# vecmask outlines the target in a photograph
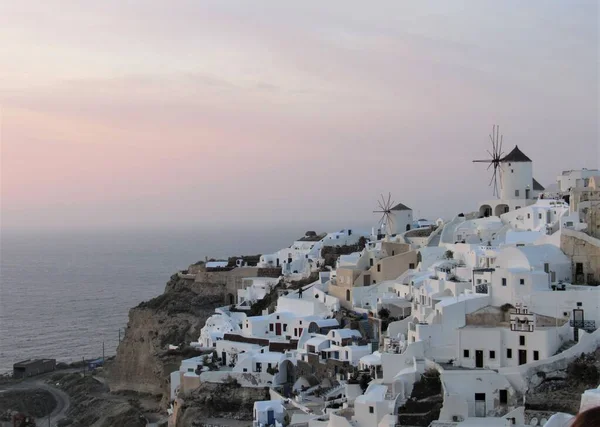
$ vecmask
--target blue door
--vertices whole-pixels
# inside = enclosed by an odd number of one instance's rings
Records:
[[[267,425],[275,425],[275,421],[274,412],[273,410],[268,410],[267,413]]]

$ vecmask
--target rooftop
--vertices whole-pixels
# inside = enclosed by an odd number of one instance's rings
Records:
[[[502,162],[532,162],[530,158],[523,153],[518,147],[517,144],[514,149],[511,152],[501,159]]]
[[[391,208],[390,210],[393,211],[397,211],[412,210],[412,209],[401,203],[398,203],[398,204]]]

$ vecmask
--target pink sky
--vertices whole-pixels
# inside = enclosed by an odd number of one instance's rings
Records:
[[[0,2],[0,77],[2,226],[19,228],[294,223],[344,225],[377,221],[372,212],[379,193],[391,191],[395,199],[432,218],[475,209],[477,200],[491,197],[486,168],[469,162],[486,154],[488,133],[495,122],[501,124],[506,147],[516,144],[534,160],[534,175],[543,184],[551,184],[562,169],[598,167],[598,7],[594,1],[504,1],[427,2],[427,6],[391,1],[376,7],[363,2],[339,1],[311,5],[306,2],[181,1],[174,4],[160,1],[63,2],[60,7],[49,2]]]

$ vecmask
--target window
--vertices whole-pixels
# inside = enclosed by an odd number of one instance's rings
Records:
[[[351,297],[351,295],[350,290],[346,290],[346,300],[349,301],[350,301]]]
[[[544,263],[544,271],[545,273],[549,273],[549,263]]]
[[[396,255],[395,254],[395,252],[393,249],[392,251],[392,256]]]
[[[508,348],[506,350],[506,356],[508,359],[512,359],[512,349]]]
[[[413,263],[409,263],[409,269],[413,269],[415,268],[415,264]]]
[[[506,389],[501,389],[500,391],[499,389],[499,394],[500,404],[504,404],[504,405],[508,403],[508,394]]]
[[[538,216],[539,219],[542,219],[542,213],[539,213]]]
[[[269,326],[269,331],[271,331],[271,333],[274,329],[274,327],[272,323],[270,323]]]
[[[502,286],[507,286],[507,280],[506,278],[502,278]]]
[[[380,272],[381,272],[381,264],[377,264],[377,271]]]
[[[519,338],[519,345],[521,346],[525,346],[525,337],[524,335],[520,335]]]
[[[489,353],[489,358],[491,359],[495,359],[496,357],[495,352],[494,350],[490,350]]]
[[[485,393],[475,393],[475,401],[485,401]]]
[[[522,207],[520,206],[516,206],[515,209],[516,210],[520,209]]]
[[[531,218],[531,214],[529,212],[527,215],[528,220],[529,219]]]
[[[520,194],[519,190],[515,190],[515,197],[519,197],[519,192]]]
[[[525,279],[521,278],[520,281],[520,285],[524,285],[525,283]]]
[[[539,361],[539,351],[533,351],[533,359],[537,361],[538,359]]]
[[[369,408],[369,413],[372,414],[374,413],[374,408],[375,407],[371,406]]]
[[[577,304],[577,307],[582,307],[582,302],[577,302],[576,306]]]
[[[463,357],[468,358],[469,356],[469,351],[470,350],[466,349],[464,350],[463,351]]]
[[[482,280],[481,279],[477,279],[476,283],[479,284],[483,283],[482,282]]]
[[[283,331],[286,332],[287,331],[287,327],[288,325],[287,324],[283,324]]]
[[[370,266],[373,266],[374,265],[374,261],[371,257],[370,259]]]

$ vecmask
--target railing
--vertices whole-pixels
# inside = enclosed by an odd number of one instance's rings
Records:
[[[596,330],[595,321],[591,320],[572,320],[574,319],[570,320],[570,326],[575,327],[586,330],[587,331],[594,331]]]
[[[511,331],[534,332],[534,325],[531,323],[524,324],[518,323],[512,323],[511,326]]]

